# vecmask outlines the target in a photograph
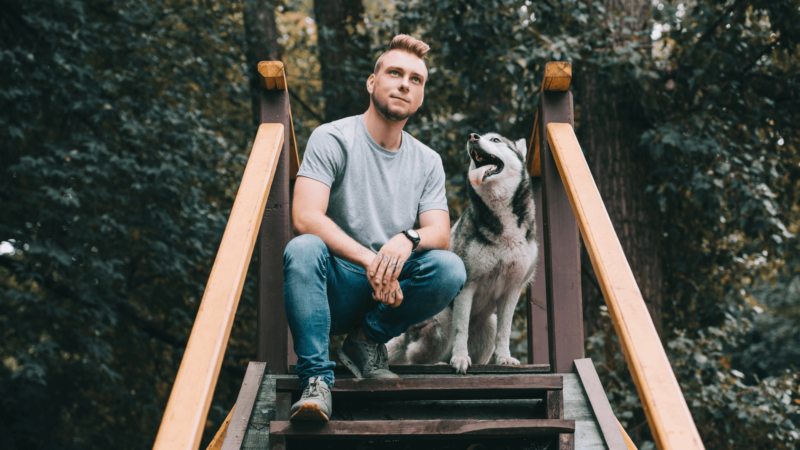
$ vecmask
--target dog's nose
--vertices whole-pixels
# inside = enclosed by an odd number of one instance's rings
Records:
[[[480,135],[479,135],[476,133],[470,133],[468,138],[468,142],[472,142],[477,141],[480,139]]]

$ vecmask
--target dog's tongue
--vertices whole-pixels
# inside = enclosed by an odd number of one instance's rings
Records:
[[[470,171],[469,172],[469,177],[470,183],[474,186],[478,186],[481,184],[486,172],[490,170],[493,170],[497,167],[493,165],[486,165]]]

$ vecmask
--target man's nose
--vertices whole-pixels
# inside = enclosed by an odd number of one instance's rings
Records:
[[[476,133],[470,133],[468,138],[468,142],[474,142],[479,140],[481,136]]]

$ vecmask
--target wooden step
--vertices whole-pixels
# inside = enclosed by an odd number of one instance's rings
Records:
[[[390,400],[457,400],[498,399],[544,399],[549,391],[563,390],[562,376],[557,375],[549,376],[504,376],[482,377],[455,377],[380,379],[337,379],[330,391],[335,399]],[[277,379],[276,384],[277,392],[290,392],[299,398],[302,390],[299,379]]]
[[[303,422],[275,421],[270,422],[270,441],[279,436],[308,439],[327,439],[342,438],[346,439],[407,438],[425,439],[440,438],[477,437],[518,438],[536,436],[556,436],[560,434],[573,434],[575,430],[575,420],[542,419],[540,420],[393,420],[359,421]]]
[[[506,365],[488,364],[482,365],[474,364],[468,370],[468,375],[487,374],[512,374],[535,373],[550,373],[550,368],[549,364],[516,365]],[[389,370],[399,375],[406,375],[417,374],[424,375],[428,374],[447,375],[445,374],[455,375],[453,368],[448,364],[430,364],[428,365],[389,365]],[[350,372],[342,365],[337,363],[334,372],[338,378],[341,376],[351,376]],[[289,365],[289,373],[296,373],[296,365]]]

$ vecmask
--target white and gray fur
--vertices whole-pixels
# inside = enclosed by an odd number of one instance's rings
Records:
[[[465,374],[470,364],[487,364],[494,354],[496,364],[520,364],[518,360],[510,356],[509,343],[513,314],[522,288],[532,281],[535,274],[539,251],[536,228],[532,180],[525,167],[525,139],[513,142],[495,133],[490,133],[468,143],[466,147],[471,159],[470,172],[487,163],[497,165],[500,171],[490,170],[478,186],[467,183],[470,204],[451,230],[450,250],[463,259],[467,274],[466,283],[451,305],[433,318],[411,327],[406,333],[391,340],[387,345],[390,364],[429,364],[448,361],[456,371]]]

